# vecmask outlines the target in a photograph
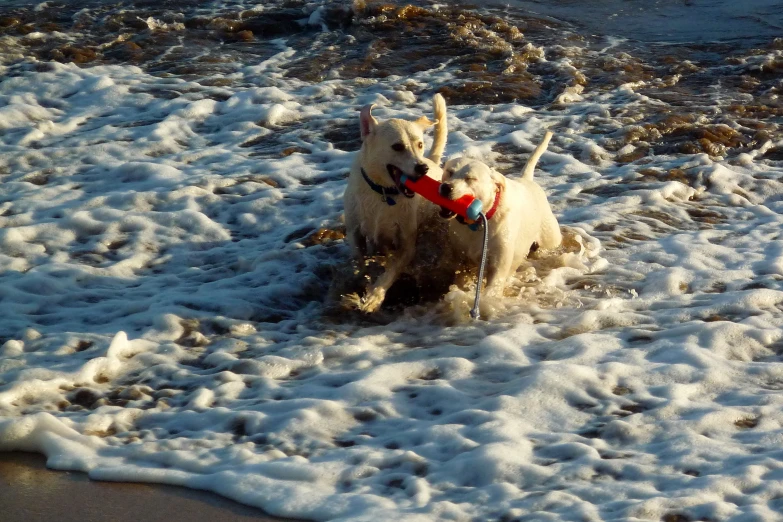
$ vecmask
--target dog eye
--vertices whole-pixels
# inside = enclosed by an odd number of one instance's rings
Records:
[[[405,150],[405,146],[401,143],[397,143],[392,145],[392,149],[396,151],[401,152]]]
[[[423,148],[423,143],[421,142],[418,143],[418,148],[421,149]]]
[[[449,178],[453,176],[453,174],[454,174],[452,170],[447,170],[444,172],[445,176],[445,177],[449,177]]]

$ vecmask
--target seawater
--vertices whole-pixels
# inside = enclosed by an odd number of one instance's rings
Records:
[[[783,51],[772,2],[742,3],[743,9],[721,2],[654,3],[579,2],[461,5],[428,3],[211,2],[6,2],[0,16],[0,449],[44,452],[51,468],[85,470],[93,479],[161,482],[214,491],[279,515],[319,520],[454,520],[779,519],[783,384],[783,183],[782,92]],[[536,173],[564,230],[565,246],[556,252],[539,252],[513,278],[503,299],[485,299],[484,321],[469,321],[472,273],[433,293],[425,255],[378,315],[365,317],[340,307],[339,292],[356,282],[344,238],[341,197],[354,152],[359,149],[358,108],[375,102],[377,118],[429,115],[435,91],[447,97],[450,130],[447,153],[478,156],[513,179],[547,129],[556,134]]]

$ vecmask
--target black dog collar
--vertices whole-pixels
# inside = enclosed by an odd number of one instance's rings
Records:
[[[364,179],[369,186],[372,190],[381,195],[385,202],[390,206],[396,205],[396,201],[389,196],[396,196],[400,194],[399,190],[395,187],[385,187],[381,185],[374,183],[367,175],[364,169],[361,167],[361,172]]]

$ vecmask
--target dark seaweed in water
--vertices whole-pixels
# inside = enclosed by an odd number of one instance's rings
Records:
[[[579,34],[570,24],[500,10],[434,6],[431,2],[404,3],[400,2],[333,2],[324,6],[317,24],[307,24],[313,7],[298,1],[266,2],[260,11],[243,9],[229,3],[204,8],[182,0],[133,2],[50,2],[34,10],[24,1],[0,7],[0,36],[6,37],[5,63],[29,59],[71,62],[84,66],[111,63],[132,63],[155,75],[180,77],[214,87],[241,87],[253,78],[234,79],[227,76],[249,64],[259,63],[280,50],[279,38],[296,51],[287,67],[287,75],[315,83],[331,78],[381,79],[390,75],[411,76],[421,71],[448,71],[444,84],[424,87],[414,81],[406,87],[416,94],[433,90],[443,93],[450,105],[520,102],[535,107],[557,107],[555,101],[566,86],[579,86],[587,92],[609,90],[624,84],[633,84],[635,91],[664,103],[634,104],[616,110],[608,118],[594,117],[594,132],[605,137],[598,143],[612,153],[632,144],[633,149],[617,155],[618,162],[641,162],[648,153],[705,153],[711,156],[731,156],[779,139],[783,107],[779,79],[783,66],[783,57],[761,59],[767,54],[783,46],[783,39],[774,40],[762,48],[743,48],[735,43],[662,45],[627,42],[608,47],[605,38]],[[774,151],[767,158],[778,160]]]
[[[281,3],[270,5],[261,14],[251,10],[240,10],[231,5],[202,7],[183,0],[162,0],[158,1],[82,2],[50,2],[34,10],[18,4],[0,8],[0,35],[16,37],[24,55],[39,59],[84,64],[133,63],[154,74],[171,75],[192,79],[233,72],[246,63],[263,60],[278,49],[269,43],[271,39],[288,36],[300,31],[314,31],[306,23],[306,15],[302,10],[302,3]],[[44,33],[44,38],[25,37],[34,32]]]
[[[410,5],[383,4],[362,9],[354,24],[343,33],[333,33],[307,42],[300,36],[294,39],[295,47],[308,50],[306,57],[294,61],[289,68],[289,74],[310,81],[318,81],[334,76],[345,78],[382,78],[392,75],[410,76],[418,72],[438,69],[447,66],[455,72],[456,79],[439,88],[451,104],[486,103],[504,103],[522,100],[538,103],[546,101],[558,74],[543,64],[543,51],[527,40],[520,29],[537,34],[554,36],[554,30],[532,20],[508,21],[498,16],[454,8],[431,9]]]

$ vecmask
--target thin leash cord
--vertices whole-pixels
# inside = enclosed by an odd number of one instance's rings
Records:
[[[479,213],[479,217],[481,221],[484,234],[483,235],[482,255],[479,267],[476,288],[476,294],[473,308],[470,312],[470,316],[474,319],[479,319],[480,317],[479,305],[480,301],[481,286],[482,284],[487,255],[488,231],[488,223],[484,213]]]

